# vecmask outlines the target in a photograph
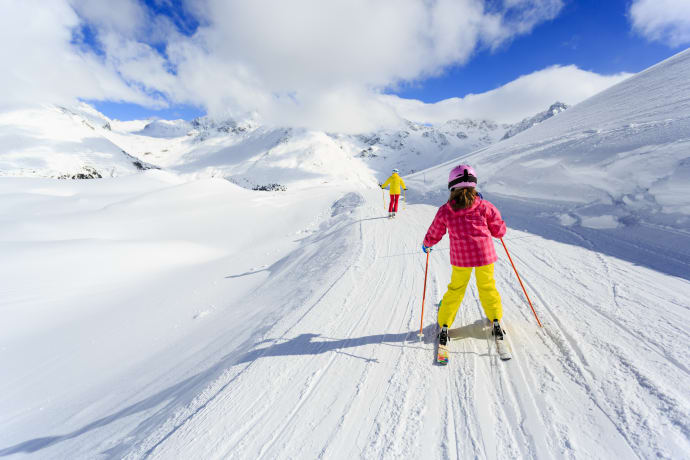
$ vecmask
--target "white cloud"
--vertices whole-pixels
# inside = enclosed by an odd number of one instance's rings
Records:
[[[26,0],[20,1],[0,0],[0,52],[0,60],[3,64],[3,70],[0,74],[0,107],[4,108],[45,103],[69,103],[79,98],[122,100],[152,106],[160,103],[136,87],[126,84],[117,70],[92,53],[83,53],[73,44],[74,32],[80,24],[79,17],[66,1],[54,1]]]
[[[69,2],[78,14],[89,23],[101,29],[112,31],[131,37],[135,37],[143,31],[148,20],[148,15],[147,10],[140,5],[136,0],[118,0],[116,6],[110,0],[69,0]]]
[[[559,0],[504,0],[500,8],[493,14],[488,14],[484,16],[483,38],[493,49],[515,36],[530,32],[535,26],[544,21],[554,19],[559,13],[563,6],[563,2]]]
[[[154,16],[134,0],[125,0],[115,9],[105,0],[54,0],[50,2],[1,0],[0,31],[2,41],[16,46],[2,46],[0,60],[14,64],[9,72],[0,73],[0,84],[13,90],[0,96],[0,104],[31,102],[61,102],[76,98],[123,100],[154,107],[167,103],[156,95],[163,94],[171,103],[189,103],[205,107],[212,115],[257,116],[267,123],[348,132],[363,131],[398,122],[400,116],[430,122],[469,116],[514,121],[542,110],[557,99],[573,104],[620,80],[623,76],[604,77],[569,66],[549,68],[521,78],[491,92],[429,104],[381,95],[382,90],[403,82],[420,81],[451,66],[464,64],[478,48],[494,48],[556,16],[562,7],[562,0],[505,0],[488,4],[479,0],[376,0],[311,0],[197,1],[186,4],[202,24],[192,37],[180,34],[166,17]],[[81,51],[74,43],[74,32],[86,22],[96,33],[102,55]],[[165,58],[150,44],[165,44]]]
[[[633,0],[629,11],[629,15],[632,23],[633,29],[650,40],[663,42],[673,47],[690,43],[690,2],[686,0]]]
[[[573,105],[623,80],[631,75],[624,73],[606,76],[579,69],[573,65],[568,66],[554,66],[523,76],[496,89],[480,94],[471,94],[461,98],[452,98],[433,104],[427,104],[419,101],[403,99],[395,96],[381,96],[382,100],[393,107],[403,118],[422,123],[440,123],[450,119],[477,118],[484,118],[503,123],[513,123],[546,109],[551,104],[558,101]]]
[[[77,97],[100,99],[125,100],[151,106],[164,103],[151,94],[164,94],[170,102],[203,105],[213,114],[259,114],[266,123],[300,125],[341,131],[358,130],[376,123],[390,123],[396,116],[392,108],[377,97],[381,90],[401,82],[420,80],[443,71],[447,66],[465,63],[477,48],[497,46],[555,16],[562,8],[562,0],[506,0],[492,3],[490,10],[482,0],[376,0],[334,0],[327,2],[319,0],[259,0],[251,1],[205,0],[185,3],[187,8],[197,14],[202,25],[193,37],[181,35],[166,17],[154,16],[136,0],[121,0],[115,8],[106,0],[53,0],[49,2],[0,0],[3,12],[3,43],[17,43],[16,48],[3,47],[1,61],[13,63],[13,73],[0,77],[13,94],[0,102],[27,100],[53,102]],[[103,56],[82,52],[72,43],[73,33],[83,21],[95,30]],[[165,44],[168,58],[162,57],[151,47],[150,43]],[[37,24],[34,15],[48,25],[23,28],[23,23]]]
[[[250,2],[218,0],[206,0],[200,8],[206,23],[191,40],[183,39],[169,42],[168,51],[177,68],[181,89],[171,96],[180,100],[201,102],[212,113],[258,112],[267,123],[302,125],[330,130],[345,131],[359,130],[376,122],[389,123],[395,113],[377,97],[381,90],[401,82],[417,81],[440,73],[449,66],[465,63],[479,47],[495,47],[517,35],[527,33],[539,23],[553,18],[562,8],[562,0],[507,0],[489,11],[481,0],[437,0],[433,1],[391,0],[333,0],[326,2],[319,0],[257,0]]]

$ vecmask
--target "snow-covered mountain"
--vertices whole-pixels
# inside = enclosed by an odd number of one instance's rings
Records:
[[[136,134],[157,138],[173,138],[185,136],[191,133],[192,127],[191,123],[185,120],[153,120],[146,124],[141,130],[136,132]]]
[[[680,242],[690,231],[690,80],[690,49],[639,73],[554,117],[550,118],[515,136],[451,161],[472,163],[480,173],[479,187],[491,196],[519,200],[528,215],[538,214],[563,227],[582,231],[603,230],[634,245],[643,240],[650,245],[651,254],[645,259],[657,261],[655,267],[679,274],[689,271],[684,261],[690,254],[690,249]],[[445,188],[449,163],[426,171],[416,187],[427,191],[428,198]],[[615,255],[631,257],[627,248],[610,246],[599,250],[614,251]]]
[[[567,105],[560,102],[556,102],[550,106],[547,110],[539,113],[531,117],[526,118],[519,122],[513,125],[506,131],[501,140],[504,140],[514,136],[519,133],[528,129],[535,125],[544,121],[568,109]]]
[[[690,206],[690,141],[687,135],[690,128],[690,49],[600,93],[557,116],[549,119],[516,136],[461,158],[475,165],[482,171],[482,186],[484,190],[526,199],[559,201],[573,204],[561,217],[564,223],[578,223],[604,228],[632,225],[641,221],[687,229]],[[443,183],[445,167],[440,167],[438,179]]]
[[[133,173],[151,168],[150,164],[131,155],[121,147],[109,139],[103,134],[110,132],[110,120],[84,104],[78,112],[62,107],[48,107],[41,109],[21,110],[0,114],[0,176],[71,178],[101,178]]]
[[[269,184],[279,184],[283,186],[344,180],[373,180],[367,167],[381,177],[395,166],[405,174],[420,170],[497,142],[512,132],[525,129],[557,112],[558,103],[547,111],[517,125],[500,125],[488,120],[450,120],[438,126],[428,126],[407,121],[405,129],[385,130],[359,135],[347,135],[288,128],[273,128],[261,126],[252,121],[216,120],[206,117],[191,120],[144,120],[125,122],[109,119],[85,103],[75,107],[32,111],[33,115],[5,114],[4,132],[46,132],[33,150],[23,154],[6,149],[0,174],[18,176],[28,175],[48,177],[84,177],[74,171],[91,171],[93,177],[122,175],[132,171],[109,164],[110,158],[102,154],[84,155],[93,150],[92,144],[106,145],[136,157],[129,162],[147,169],[151,164],[182,173],[224,178],[248,188],[263,187]],[[85,144],[82,148],[73,143],[73,149],[55,153],[50,130],[65,132],[60,126],[66,123],[74,125]],[[51,167],[39,169],[30,166],[40,158],[42,148]],[[34,126],[25,120],[40,120]]]
[[[473,151],[499,141],[511,125],[500,125],[488,120],[450,120],[437,126],[424,125],[407,121],[405,129],[383,130],[372,133],[354,136],[338,135],[334,136],[344,147],[352,151],[374,170],[385,174],[394,167],[400,169],[402,174],[408,174],[448,160],[461,154]]]

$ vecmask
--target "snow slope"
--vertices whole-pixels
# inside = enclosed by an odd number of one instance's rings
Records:
[[[507,139],[540,123],[564,111],[569,107],[565,104],[560,102],[556,102],[550,106],[547,110],[539,113],[531,117],[526,118],[512,126],[507,130],[502,139],[503,140]]]
[[[688,229],[690,209],[690,106],[690,50],[681,53],[614,86],[563,113],[513,138],[465,158],[480,165],[486,179],[484,188],[488,191],[527,198],[544,198],[572,202],[577,206],[572,215],[586,226],[588,218],[612,215],[613,225],[622,225],[639,220]]]
[[[514,137],[430,169],[409,180],[421,195],[416,199],[432,199],[445,194],[448,166],[462,161],[473,165],[480,173],[480,189],[489,193],[499,203],[516,211],[511,217],[521,228],[566,242],[585,237],[594,249],[675,275],[690,279],[690,121],[690,50],[687,50],[632,77]]]
[[[445,239],[432,254],[422,343],[418,339],[424,260],[418,245],[436,209],[426,204],[408,205],[394,222],[383,218],[379,190],[347,192],[340,187],[320,187],[318,195],[308,191],[250,192],[216,179],[182,183],[162,172],[146,175],[92,182],[3,179],[3,216],[11,209],[22,217],[2,224],[0,242],[9,264],[3,266],[0,369],[0,456],[43,458],[470,458],[681,458],[690,450],[689,427],[687,321],[669,321],[668,317],[688,319],[689,282],[595,252],[511,229],[505,237],[545,327],[538,329],[505,257],[497,263],[497,282],[505,303],[505,320],[515,359],[501,363],[483,323],[476,291],[471,287],[456,323],[449,367],[434,366],[435,304],[451,274]]]
[[[665,346],[682,340],[688,329],[668,323],[666,314],[687,314],[681,299],[690,293],[688,283],[677,279],[668,284],[665,276],[579,248],[553,243],[515,231],[507,237],[546,325],[538,331],[505,258],[498,265],[498,284],[506,304],[506,321],[516,359],[507,364],[499,361],[482,320],[476,292],[470,292],[459,319],[448,368],[433,366],[434,308],[428,303],[424,343],[417,340],[424,257],[418,252],[419,238],[433,216],[433,207],[412,206],[394,223],[381,218],[373,192],[364,207],[353,212],[354,225],[338,230],[336,243],[346,238],[361,248],[350,266],[340,266],[338,276],[307,296],[290,299],[290,312],[274,324],[251,349],[238,351],[227,371],[195,401],[129,451],[132,459],[147,454],[154,458],[184,457],[275,458],[636,458],[680,458],[688,451],[688,401],[684,389],[688,379],[687,348]],[[438,250],[432,258],[431,299],[438,299],[450,275],[446,251]],[[676,292],[667,296],[650,288],[660,282]],[[663,311],[639,309],[641,299]],[[257,293],[257,298],[275,299],[271,293]],[[591,289],[586,293],[577,287],[582,283]]]
[[[168,173],[150,171],[145,174],[98,181],[53,181],[45,179],[5,178],[0,182],[0,246],[2,250],[0,301],[3,319],[0,325],[0,435],[2,447],[28,431],[65,430],[96,414],[107,418],[77,433],[29,442],[28,451],[38,451],[73,437],[80,446],[89,436],[102,437],[100,426],[122,430],[137,417],[107,417],[139,399],[141,392],[158,391],[178,383],[218,358],[213,342],[230,334],[237,347],[261,330],[260,323],[275,313],[276,304],[246,304],[246,296],[263,283],[282,258],[301,245],[298,241],[311,234],[340,192],[336,190],[305,191],[284,195],[248,191],[223,180],[213,179],[186,182]],[[210,381],[212,374],[184,386],[183,390],[145,403],[133,413],[162,410],[165,417],[193,399]],[[92,446],[77,447],[69,441],[59,457],[93,457]],[[55,457],[49,450],[44,456]]]
[[[76,176],[97,177],[113,177],[147,169],[152,167],[145,162],[133,157],[102,135],[106,130],[100,120],[86,110],[90,108],[86,106],[79,114],[61,107],[20,110],[0,114],[0,176],[72,178]]]

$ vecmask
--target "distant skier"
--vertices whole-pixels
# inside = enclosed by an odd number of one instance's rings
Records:
[[[496,207],[485,199],[476,191],[477,179],[475,171],[468,165],[459,165],[450,172],[448,186],[450,193],[449,201],[439,208],[423,242],[422,249],[427,254],[437,244],[448,230],[450,241],[450,259],[452,267],[451,280],[447,291],[443,297],[438,311],[439,337],[439,345],[446,346],[448,329],[453,323],[463,298],[474,268],[480,302],[487,317],[493,322],[494,334],[498,340],[503,338],[503,330],[500,324],[502,317],[502,308],[500,295],[495,286],[494,273],[494,262],[498,260],[491,237],[502,238],[506,232],[506,225]]]
[[[399,197],[401,192],[401,185],[404,190],[406,190],[406,186],[403,180],[399,175],[399,171],[397,168],[392,170],[392,174],[382,185],[381,183],[381,188],[384,189],[390,184],[390,191],[389,218],[395,217],[397,212],[398,208]]]

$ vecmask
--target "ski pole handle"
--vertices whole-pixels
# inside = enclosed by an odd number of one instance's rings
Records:
[[[502,244],[505,250],[511,264],[515,272],[519,282],[526,297],[530,307],[536,319],[539,326],[543,327],[535,311],[524,286],[519,274],[518,273],[512,259],[506,246],[502,238],[500,238]]]

